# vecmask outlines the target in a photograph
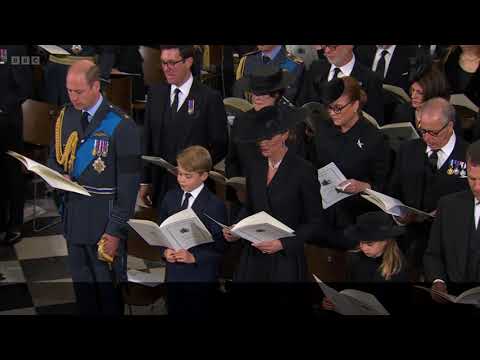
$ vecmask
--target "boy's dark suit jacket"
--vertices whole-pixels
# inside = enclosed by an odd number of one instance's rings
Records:
[[[167,262],[166,271],[166,282],[212,282],[217,279],[218,269],[225,243],[223,237],[222,228],[206,217],[205,213],[220,222],[226,224],[226,209],[224,203],[219,199],[205,186],[193,203],[192,208],[200,219],[211,233],[215,243],[204,244],[188,249],[194,255],[196,262],[192,264],[180,263],[171,263]],[[182,189],[175,189],[168,192],[162,202],[159,212],[159,225],[168,217],[180,211],[181,204],[183,193]],[[162,253],[166,248],[161,248]]]

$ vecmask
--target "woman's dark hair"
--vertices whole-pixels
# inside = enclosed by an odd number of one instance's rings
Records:
[[[422,87],[423,91],[423,102],[432,98],[439,97],[443,98],[449,101],[450,97],[450,89],[448,81],[444,72],[440,65],[437,63],[432,63],[428,68],[414,78],[414,82],[416,82]]]

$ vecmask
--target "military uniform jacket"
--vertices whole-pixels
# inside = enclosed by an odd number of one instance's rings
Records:
[[[365,112],[374,117],[380,125],[384,124],[383,96],[382,89],[382,82],[378,75],[362,64],[356,59],[350,76],[356,79],[365,91],[367,95],[367,102],[364,108]],[[318,101],[318,95],[315,87],[320,83],[328,81],[328,77],[331,65],[327,60],[318,60],[313,62],[304,77],[303,85],[297,101],[297,105],[302,105],[308,102],[314,101]]]
[[[285,96],[292,102],[295,102],[302,84],[305,68],[303,60],[289,53],[283,45],[282,47],[275,57],[268,62],[269,63],[277,66],[282,69],[287,71],[295,76],[295,80],[293,84],[288,87],[285,92]],[[263,63],[261,51],[257,51],[246,56],[243,74],[242,76],[248,76],[256,65]],[[234,88],[234,96],[244,98],[243,90]]]
[[[119,109],[111,105],[104,99],[84,133],[81,124],[81,112],[69,105],[66,108],[63,121],[62,136],[62,149],[72,131],[77,131],[79,136],[77,155],[82,144],[92,138],[108,150],[106,156],[101,158],[105,167],[103,171],[94,169],[95,156],[80,175],[72,178],[90,192],[91,197],[69,192],[65,194],[64,224],[65,238],[72,244],[97,244],[104,232],[126,240],[128,228],[127,221],[133,216],[138,189],[140,170],[140,143],[135,123]],[[97,131],[98,127],[107,116],[113,117],[118,123],[111,136],[102,131]],[[53,142],[48,166],[64,174],[64,168],[57,163],[55,153],[55,143]]]

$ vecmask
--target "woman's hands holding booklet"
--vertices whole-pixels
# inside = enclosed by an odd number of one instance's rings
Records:
[[[353,179],[348,179],[339,184],[336,188],[340,191],[342,192],[354,194],[362,192],[366,190],[367,189],[371,189],[371,187],[369,183],[364,182]]]
[[[229,242],[233,242],[239,240],[239,237],[233,234],[230,230],[231,229],[225,229],[225,227],[222,231],[225,239]],[[233,224],[232,227],[234,226]]]

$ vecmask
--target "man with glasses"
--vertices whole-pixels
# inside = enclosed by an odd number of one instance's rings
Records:
[[[305,67],[302,59],[287,51],[285,45],[257,45],[258,50],[247,54],[241,58],[237,71],[236,79],[238,80],[246,76],[249,76],[256,67],[260,64],[270,64],[278,67],[290,73],[294,76],[294,81],[285,91],[285,96],[290,102],[295,103],[303,80]],[[238,83],[234,83],[233,96],[244,98],[245,94],[245,90],[238,86]]]
[[[162,45],[161,50],[161,65],[167,82],[152,86],[149,90],[145,112],[144,143],[143,154],[161,157],[171,163],[176,165],[176,157],[179,152],[192,145],[199,145],[205,147],[210,152],[214,165],[223,159],[227,152],[228,138],[226,114],[221,96],[218,92],[202,84],[199,79],[193,77],[191,70],[194,54],[194,45]],[[159,206],[166,192],[177,185],[176,178],[162,168],[145,164],[140,189],[140,196],[147,205]]]
[[[356,60],[353,50],[353,45],[320,45],[318,49],[322,49],[326,60],[322,59],[317,60],[312,63],[309,69],[305,74],[303,84],[297,103],[301,105],[314,100],[317,96],[318,90],[324,83],[336,78],[348,76],[354,77],[360,84],[367,94],[368,99],[364,109],[364,111],[375,118],[381,126],[384,122],[384,117],[382,87],[382,81],[379,76]]]
[[[406,205],[434,214],[436,211],[439,198],[445,195],[464,190],[468,188],[466,169],[466,155],[467,143],[454,132],[455,111],[452,105],[446,100],[442,98],[434,98],[425,102],[422,107],[419,118],[418,131],[422,138],[408,141],[402,144],[398,151],[390,189],[391,195],[399,199]],[[404,240],[401,244],[406,252],[408,259],[415,270],[422,271],[422,259],[426,246],[432,220],[423,220],[411,213],[395,220],[407,226],[407,233]]]

